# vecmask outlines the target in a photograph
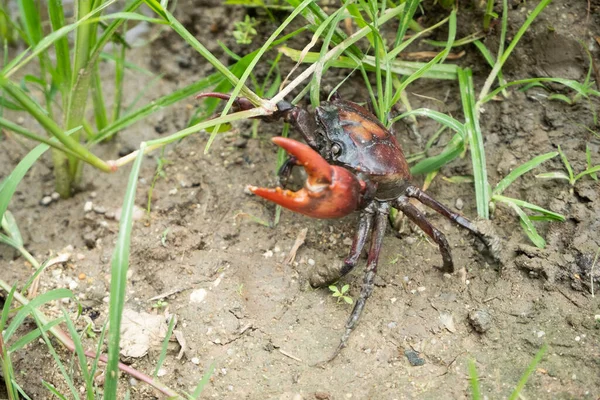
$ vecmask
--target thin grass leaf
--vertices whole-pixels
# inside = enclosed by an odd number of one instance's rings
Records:
[[[591,168],[589,168],[578,174],[574,177],[574,182],[575,182],[581,178],[586,175],[590,175],[600,172],[600,165],[596,166]]]
[[[4,179],[0,184],[0,219],[2,219],[8,207],[8,205],[17,187],[27,172],[35,162],[49,147],[47,144],[40,144],[28,153],[19,163],[6,179]]]
[[[4,78],[8,78],[34,58],[51,46],[59,39],[65,36],[74,30],[79,26],[85,23],[89,18],[105,9],[115,2],[117,0],[107,0],[102,4],[93,10],[83,18],[72,24],[63,27],[47,35],[38,42],[36,46],[23,52],[4,67],[0,73]]]
[[[564,222],[566,219],[563,215],[551,211],[530,203],[525,201],[504,196],[500,195],[495,195],[492,197],[492,201],[500,201],[509,204],[509,203],[518,205],[519,207],[523,207],[542,214],[556,221]]]
[[[93,360],[90,367],[90,376],[94,377],[96,376],[96,372],[101,354],[102,354],[102,348],[104,344],[104,340],[107,330],[108,323],[105,322],[97,342],[96,355]]]
[[[479,101],[482,104],[489,101],[501,91],[509,87],[517,85],[523,85],[533,83],[548,82],[557,83],[567,87],[577,92],[577,94],[587,97],[591,95],[596,96],[600,96],[600,92],[592,89],[576,81],[562,78],[530,78],[528,79],[519,80],[507,83],[495,89]]]
[[[70,134],[79,130],[79,127],[72,127],[69,131],[65,132],[53,119],[48,116],[44,110],[40,108],[38,104],[17,85],[12,82],[5,79],[0,76],[0,86],[3,86],[5,90],[27,110],[31,116],[35,118],[45,129],[59,140],[63,145],[79,155],[84,161],[104,172],[112,172],[111,167],[97,156],[92,153],[76,139],[69,136]]]
[[[118,368],[120,348],[120,329],[124,305],[127,280],[127,272],[129,265],[129,254],[133,217],[133,212],[139,172],[141,168],[143,158],[145,143],[142,143],[138,154],[131,170],[126,193],[123,201],[122,214],[117,241],[111,263],[111,283],[109,305],[109,321],[110,326],[108,352],[108,361],[106,366],[105,397],[111,399],[116,397],[118,381]]]
[[[39,136],[32,132],[4,118],[0,117],[0,126],[4,128],[27,138],[35,141],[39,143],[43,143],[51,147],[67,154],[71,155],[75,157],[79,157],[78,153],[75,153],[61,145],[59,141],[54,139],[53,138],[49,139],[45,137]]]
[[[327,63],[331,67],[351,69],[355,69],[361,66],[367,71],[375,71],[376,67],[376,61],[374,56],[364,56],[363,58],[355,60],[350,57],[344,56],[337,56]],[[456,80],[456,74],[457,66],[452,64],[437,64],[424,71],[421,78],[449,80]],[[399,60],[394,60],[389,64],[391,73],[405,76],[409,76],[422,69],[427,63]],[[299,57],[302,52],[287,46],[281,46],[279,51],[294,61],[302,60],[303,63],[315,64],[319,59],[320,54],[316,52],[308,52],[304,58]]]
[[[424,174],[439,169],[453,160],[459,157],[465,151],[465,142],[460,134],[455,134],[439,155],[427,158],[422,160],[412,167],[410,169],[411,174],[416,175]]]
[[[203,376],[196,387],[192,395],[193,400],[194,399],[198,399],[204,387],[209,381],[213,373],[215,368],[215,364],[213,363],[212,363],[204,374]]]
[[[445,181],[452,183],[471,183],[475,182],[473,176],[469,175],[464,175],[466,176],[459,176],[443,177],[442,179]]]
[[[548,100],[558,100],[563,102],[569,105],[573,105],[574,103],[572,99],[565,95],[556,93],[555,93],[548,95]]]
[[[16,331],[21,324],[28,315],[33,314],[35,309],[41,305],[54,300],[59,300],[65,298],[73,298],[74,296],[70,290],[62,288],[60,289],[55,289],[39,295],[33,299],[30,300],[28,304],[23,306],[13,318],[10,324],[4,333],[4,340],[8,341]]]
[[[551,172],[543,173],[535,175],[536,178],[545,179],[563,179],[570,182],[570,180],[571,180],[569,176],[563,172],[557,171],[553,171],[555,172]]]
[[[89,400],[94,400],[94,377],[89,374],[89,371],[85,351],[78,333],[66,310],[62,309],[64,319],[66,323],[70,335],[75,347],[75,353],[78,359],[80,370],[86,389],[86,395]]]
[[[509,397],[509,400],[517,400],[521,395],[521,393],[530,376],[535,370],[537,366],[542,359],[546,352],[548,348],[547,344],[544,344],[541,348],[536,354],[534,358],[528,366],[526,370],[522,376],[514,390]]]
[[[392,124],[404,118],[412,116],[422,116],[430,118],[451,129],[460,134],[461,137],[466,139],[465,126],[457,120],[447,115],[440,112],[425,108],[421,108],[406,112],[398,116],[391,120]]]
[[[12,303],[16,289],[16,285],[13,285],[8,293],[8,294],[4,300],[4,305],[2,310],[2,314],[0,320],[0,332],[3,332],[5,329],[6,324],[10,311],[10,307]],[[3,339],[5,336],[4,332],[0,335]]]
[[[52,356],[58,367],[58,368],[62,375],[73,396],[74,399],[79,400],[80,398],[78,390],[75,387],[72,379],[70,374],[68,373],[50,340],[48,336],[43,329],[40,329],[41,335],[47,347],[49,352]],[[35,311],[31,313],[38,327],[43,327],[43,324]],[[33,299],[26,307],[32,306],[31,303],[36,299]]]
[[[17,382],[13,380],[11,383],[16,387],[19,392],[19,393],[24,399],[28,400],[32,400],[25,392],[17,383]]]
[[[524,174],[535,168],[544,162],[555,157],[559,152],[551,152],[536,157],[529,161],[523,164],[516,168],[512,171],[504,178],[498,183],[492,192],[492,195],[502,194],[503,191],[519,177]]]
[[[481,394],[478,375],[474,359],[470,359],[468,364],[469,376],[471,391],[471,398],[474,400],[481,400]]]
[[[23,241],[21,233],[12,213],[10,211],[6,210],[1,218],[2,223],[1,224],[2,228],[12,240],[16,243],[18,247],[23,247]]]
[[[72,73],[70,59],[70,53],[68,40],[66,36],[57,39],[54,44],[56,61],[56,76],[60,78],[55,84],[61,87],[63,96],[63,108],[66,107],[68,96],[67,91],[68,89],[66,84],[70,82]],[[48,13],[52,26],[52,31],[57,31],[65,26],[64,13],[62,1],[58,0],[48,0]]]
[[[175,324],[176,317],[173,314],[170,319],[167,332],[162,344],[161,352],[157,361],[156,367],[153,376],[155,380],[161,367],[166,358],[168,347],[169,342],[171,338]]]
[[[458,73],[462,104],[465,117],[465,126],[469,139],[474,179],[475,179],[475,190],[478,215],[483,218],[489,219],[489,212],[490,190],[487,175],[485,151],[481,129],[480,128],[477,107],[475,103],[475,95],[473,86],[472,73],[470,69],[459,69]]]
[[[586,160],[587,168],[588,170],[592,168],[591,152],[590,148],[588,144],[586,144]],[[594,172],[593,171],[590,175],[593,180],[597,181],[598,179],[597,174]]]
[[[546,243],[544,239],[538,234],[536,229],[532,222],[522,209],[513,202],[509,202],[505,204],[507,204],[515,211],[520,218],[522,228],[526,234],[536,247],[541,248],[545,248]]]
[[[255,57],[252,59],[247,68],[239,79],[235,81],[230,80],[231,84],[236,84],[232,91],[231,96],[227,102],[220,116],[224,117],[232,106],[237,97],[240,93],[244,93],[245,83],[256,65],[264,53],[269,49],[271,45],[279,35],[296,17],[303,10],[314,0],[304,0],[284,21],[269,37],[264,44],[258,51]],[[205,147],[204,153],[207,153],[218,132],[219,126],[218,124],[212,131]],[[255,99],[250,96],[246,96],[253,104],[267,106],[262,99],[252,92],[252,96],[259,98]]]
[[[64,400],[68,400],[67,397],[62,394],[50,383],[42,379],[42,385],[51,393],[58,397],[59,399]]]
[[[531,24],[537,17],[542,10],[552,1],[550,0],[542,0],[532,12],[528,16],[526,20],[517,33],[513,37],[511,42],[504,52],[503,50],[504,40],[500,40],[500,49],[498,53],[498,59],[486,81],[480,93],[478,103],[482,104],[485,103],[484,98],[486,98],[491,87],[502,67],[516,46],[519,41]],[[503,14],[503,35],[505,35],[506,30],[504,22],[505,18]],[[504,12],[507,13],[506,0],[504,0]]]
[[[318,27],[314,36],[319,35],[330,25],[330,28],[322,43],[320,54],[321,56],[317,64],[311,83],[310,94],[311,104],[315,107],[319,106],[320,102],[320,84],[322,76],[327,70],[327,68],[324,57],[328,50],[333,36],[339,23],[344,15],[347,5],[343,3],[342,7],[338,8],[325,22]]]
[[[23,349],[30,343],[37,339],[41,334],[41,330],[45,331],[45,332],[65,321],[62,317],[51,321],[48,323],[42,326],[42,328],[39,327],[28,333],[22,336],[17,340],[10,346],[9,351],[14,352]]]
[[[566,156],[559,145],[558,146],[558,151],[560,155],[562,161],[565,167],[568,172],[569,180],[570,178],[571,183],[574,183],[574,174],[571,166]]]

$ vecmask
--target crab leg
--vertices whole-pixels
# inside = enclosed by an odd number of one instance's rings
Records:
[[[356,210],[359,206],[364,185],[350,172],[342,167],[330,165],[321,155],[306,145],[291,139],[280,137],[276,137],[271,140],[296,158],[298,164],[304,167],[308,176],[303,188],[298,191],[285,190],[280,187],[274,188],[265,188],[252,186],[248,187],[251,192],[257,195],[291,210],[316,218],[338,218],[347,215]]]
[[[430,223],[420,211],[409,202],[405,196],[401,196],[396,200],[394,205],[422,230],[424,232],[437,243],[443,260],[442,271],[451,273],[454,271],[454,267],[449,245],[443,233]]]
[[[385,202],[382,203],[374,201],[376,208],[375,220],[372,235],[368,258],[362,285],[360,295],[356,302],[352,312],[346,323],[346,328],[344,333],[337,348],[333,354],[327,361],[328,362],[334,359],[346,345],[348,338],[356,326],[363,310],[367,300],[373,292],[375,279],[379,257],[384,236],[387,225],[387,217],[389,213],[389,204]]]

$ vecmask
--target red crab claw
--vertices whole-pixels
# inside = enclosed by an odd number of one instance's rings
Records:
[[[308,176],[303,188],[295,192],[278,187],[273,189],[249,186],[249,190],[255,194],[291,210],[315,218],[338,218],[349,214],[358,208],[364,186],[356,176],[342,167],[330,165],[321,155],[305,144],[289,139],[281,137],[276,137],[271,140],[297,159],[299,165],[304,167]]]

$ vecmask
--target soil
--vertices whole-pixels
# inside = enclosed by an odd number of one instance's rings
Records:
[[[491,223],[503,243],[504,266],[488,264],[479,252],[475,238],[429,210],[428,218],[447,235],[458,272],[447,276],[434,268],[442,264],[438,249],[416,229],[407,228],[399,238],[389,229],[384,241],[376,287],[347,346],[333,362],[318,366],[337,346],[352,307],[333,298],[328,288],[314,289],[308,284],[312,269],[339,262],[347,253],[358,215],[336,220],[315,220],[283,210],[278,226],[265,227],[247,216],[271,221],[275,207],[245,193],[246,184],[273,185],[276,149],[268,139],[280,132],[281,124],[260,124],[257,139],[249,137],[250,121],[218,137],[207,154],[203,154],[208,135],[196,134],[166,149],[164,176],[155,180],[150,217],[134,222],[126,309],[163,315],[157,295],[178,318],[177,329],[186,341],[185,355],[178,360],[179,345],[172,343],[158,379],[178,392],[190,392],[211,365],[215,368],[200,398],[255,399],[459,399],[470,397],[468,362],[474,359],[484,397],[507,398],[544,342],[550,347],[522,392],[528,399],[596,399],[600,397],[600,301],[591,295],[592,283],[600,291],[600,264],[592,271],[593,258],[600,245],[600,184],[586,176],[571,190],[567,182],[535,179],[535,173],[564,169],[558,156],[515,182],[504,193],[566,215],[565,223],[535,223],[548,245],[542,250],[532,247],[511,210],[499,203]],[[70,286],[84,307],[84,315],[100,329],[106,320],[111,257],[119,225],[115,217],[122,202],[129,172],[127,167],[109,176],[85,169],[85,191],[42,207],[40,200],[54,191],[50,157],[38,162],[20,185],[11,206],[28,249],[41,261],[64,250],[71,254],[70,262],[53,266],[43,274],[40,291]],[[562,148],[576,172],[586,169],[585,148],[588,144],[595,164],[600,162],[600,144],[594,119],[600,103],[583,99],[572,105],[548,99],[545,90],[533,89],[526,92],[510,90],[510,96],[486,104],[482,119],[489,178],[492,186],[514,168],[537,155]],[[600,8],[600,2],[553,1],[528,30],[503,70],[507,81],[537,76],[562,77],[584,81],[589,65],[586,48],[599,65]],[[164,76],[144,101],[163,95],[214,72],[175,33],[164,31],[150,45],[132,50],[131,61]],[[250,47],[237,45],[232,38],[233,23],[249,13],[260,18],[259,35],[268,35],[277,25],[258,10],[222,6],[221,2],[179,1],[177,15],[187,28],[224,62],[231,62],[216,43],[219,39],[241,55],[262,42],[257,38]],[[95,149],[107,160],[136,149],[140,142],[183,129],[197,103],[191,98],[120,133],[116,139]],[[51,398],[39,378],[68,391],[45,345],[36,342],[12,356],[18,382],[33,399]],[[452,183],[440,178],[471,174],[469,157],[446,165],[427,191],[439,200],[475,220],[476,208],[472,184]],[[456,82],[421,80],[409,86],[408,95],[413,107],[426,107],[461,116],[460,96]],[[8,282],[23,282],[33,273],[30,266],[4,245],[0,247],[1,277]],[[28,150],[9,136],[0,141],[0,178],[4,178]],[[473,68],[476,88],[481,88],[490,68],[474,47],[468,46],[458,64]],[[136,204],[145,209],[159,153],[147,156],[140,176]],[[508,38],[512,38],[536,2],[511,1]],[[479,10],[460,9],[458,38],[477,30],[482,19]],[[128,388],[134,400],[160,397],[152,388],[123,375],[120,389]],[[408,154],[419,152],[423,145],[406,125],[396,124],[397,138]],[[161,352],[157,343],[142,357],[123,360],[151,375]],[[341,87],[341,97],[359,102],[368,96],[358,75]],[[148,77],[128,70],[124,104],[130,104]],[[364,262],[338,284],[350,284],[349,296],[358,298]],[[428,27],[446,11],[430,5],[420,22]],[[438,128],[431,120],[418,120],[423,144]],[[284,261],[302,229],[308,230],[292,264]],[[347,71],[332,72],[325,82],[334,87]],[[499,32],[491,32],[484,42],[492,49],[497,48]],[[301,48],[311,37],[305,33],[292,47]],[[286,74],[294,64],[284,61],[281,73]],[[563,87],[548,85],[556,92],[571,95]],[[45,309],[49,315],[58,315],[58,305]],[[65,360],[70,360],[67,350],[60,351]],[[446,133],[436,148],[450,138]],[[443,31],[434,38],[444,40]]]

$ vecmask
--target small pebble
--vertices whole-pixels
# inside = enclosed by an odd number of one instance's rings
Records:
[[[41,201],[40,204],[44,206],[48,206],[53,200],[51,196],[44,196]]]
[[[330,394],[326,392],[315,392],[314,395],[315,399],[318,400],[330,400],[331,398]]]
[[[157,372],[156,376],[157,375],[159,377],[165,376],[167,373],[166,369],[162,368],[160,368]]]
[[[174,188],[169,191],[169,195],[173,195],[177,194],[178,191],[177,188]]]
[[[470,312],[468,317],[471,325],[478,333],[483,333],[489,330],[492,326],[492,318],[490,314],[485,310],[476,310],[471,312]]]
[[[419,357],[419,353],[416,352],[412,350],[405,350],[405,355],[412,366],[421,366],[425,364],[425,360],[424,359]]]
[[[197,357],[193,357],[191,360],[192,363],[196,365],[199,365],[200,363],[200,359]]]
[[[87,201],[84,205],[84,212],[87,212],[85,213],[92,211],[93,207],[93,203],[91,201]]]
[[[308,264],[312,266],[316,265],[315,264],[315,260],[314,259],[310,259],[310,257],[307,261]]]
[[[190,302],[193,303],[201,303],[205,299],[207,295],[207,291],[204,289],[198,289],[191,292],[190,297]]]
[[[106,212],[106,208],[101,206],[94,206],[93,209],[94,212],[98,214],[105,214]]]
[[[538,338],[540,338],[544,336],[545,334],[545,332],[543,331],[538,331],[536,334]]]
[[[80,280],[84,280],[86,279],[86,275],[85,273],[81,273],[78,275],[78,279]]]
[[[54,200],[55,201],[60,199],[60,194],[57,192],[53,192],[51,195],[52,200]]]
[[[579,342],[581,339],[581,337],[580,336],[576,336],[575,339],[575,341]]]
[[[461,210],[463,209],[464,205],[464,203],[462,199],[461,198],[457,198],[455,204],[456,209]]]

